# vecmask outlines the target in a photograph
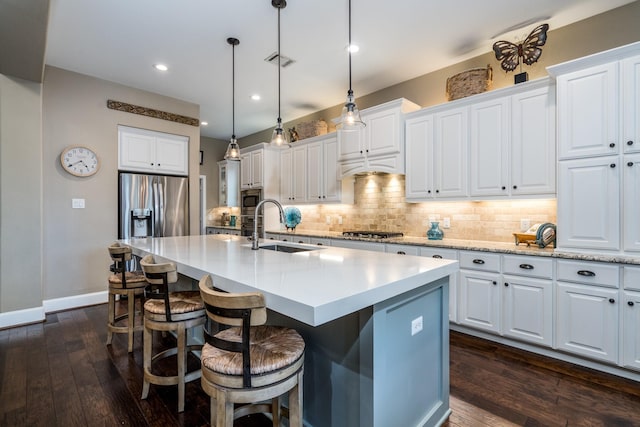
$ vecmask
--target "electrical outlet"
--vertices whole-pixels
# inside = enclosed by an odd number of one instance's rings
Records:
[[[331,224],[331,216],[327,215],[326,218],[326,224]]]
[[[520,228],[522,232],[523,232],[527,231],[530,227],[530,220],[528,219],[521,219],[520,222]]]
[[[76,198],[72,199],[72,208],[75,209],[84,209],[85,207],[85,199],[74,199]]]
[[[447,229],[451,227],[450,218],[448,217],[444,217],[443,220],[443,228]]]
[[[411,321],[411,334],[412,336],[422,331],[423,327],[423,316],[421,316],[417,318]]]
[[[338,216],[337,219],[339,225],[342,225],[343,223],[343,221],[342,216]]]

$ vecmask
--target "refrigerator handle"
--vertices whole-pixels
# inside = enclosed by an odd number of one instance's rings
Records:
[[[153,189],[154,225],[152,232],[154,237],[162,237],[163,223],[162,225],[163,208],[164,208],[162,187],[157,178],[154,176],[153,185]]]

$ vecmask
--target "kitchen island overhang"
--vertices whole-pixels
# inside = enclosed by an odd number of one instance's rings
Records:
[[[263,249],[253,251],[245,237],[216,235],[122,240],[138,256],[152,254],[159,259],[176,262],[180,274],[199,280],[204,274],[212,274],[216,287],[229,292],[261,291],[271,312],[268,321],[291,326],[301,331],[307,343],[305,362],[304,411],[305,424],[312,426],[386,426],[393,419],[395,425],[437,426],[444,422],[449,415],[448,302],[448,276],[458,270],[457,261],[329,247],[298,245],[275,241],[268,242],[314,250],[286,253]]]

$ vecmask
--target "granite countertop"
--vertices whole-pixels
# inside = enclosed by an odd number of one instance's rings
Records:
[[[179,273],[198,280],[205,274],[212,274],[216,287],[231,292],[244,292],[257,290],[263,293],[270,309],[312,326],[317,326],[415,289],[449,275],[458,270],[458,261],[400,255],[336,247],[295,244],[286,243],[286,246],[307,249],[296,253],[278,252],[266,249],[252,250],[245,237],[230,235],[194,235],[175,237],[126,239],[120,242],[131,247],[134,254],[138,256],[153,254],[161,261],[168,260],[176,263]],[[261,246],[271,246],[271,242],[261,242]]]
[[[377,239],[342,236],[342,232],[307,230],[290,233],[283,231],[268,231],[269,233],[295,235],[308,237],[353,240],[381,243],[447,248],[461,250],[470,250],[508,254],[539,256],[563,259],[640,265],[640,257],[616,254],[589,253],[562,251],[550,247],[540,248],[536,245],[527,246],[524,242],[519,244],[476,240],[462,240],[456,239],[430,240],[425,237],[404,236],[397,238]]]

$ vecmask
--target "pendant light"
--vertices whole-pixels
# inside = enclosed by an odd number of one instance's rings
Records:
[[[281,111],[281,64],[280,41],[280,10],[286,7],[286,0],[272,0],[271,3],[278,11],[278,23],[277,30],[278,34],[277,49],[277,53],[278,61],[277,65],[278,69],[278,117],[276,126],[273,131],[271,141],[271,145],[278,146],[283,146],[288,145],[287,138],[282,126]]]
[[[240,160],[240,149],[236,139],[235,130],[235,47],[240,43],[238,39],[229,37],[226,42],[232,46],[232,135],[224,157],[225,160],[238,161]]]
[[[357,106],[355,102],[355,98],[353,94],[352,85],[351,58],[352,41],[351,40],[351,0],[348,0],[348,46],[349,68],[349,89],[347,95],[347,99],[342,110],[340,120],[336,126],[340,130],[346,131],[357,130],[366,126],[362,120]]]

